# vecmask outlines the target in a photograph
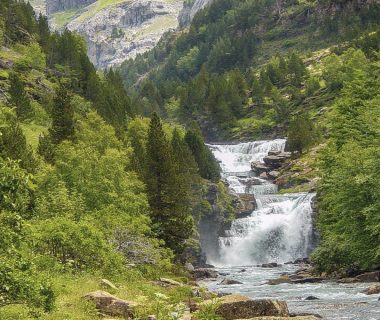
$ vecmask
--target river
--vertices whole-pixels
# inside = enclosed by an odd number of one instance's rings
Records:
[[[315,232],[313,225],[313,212],[311,204],[314,194],[308,193],[279,194],[276,185],[269,181],[254,176],[251,170],[251,162],[262,161],[269,151],[284,151],[286,140],[282,139],[267,141],[259,141],[227,145],[208,145],[220,163],[223,173],[223,177],[234,192],[254,194],[258,206],[248,217],[235,220],[231,227],[219,241],[219,251],[217,255],[213,254],[209,263],[214,265],[222,276],[216,281],[208,281],[203,283],[213,291],[228,293],[239,293],[254,298],[274,298],[287,301],[291,313],[317,313],[325,319],[338,320],[344,319],[357,320],[380,320],[380,303],[377,295],[368,296],[360,292],[370,285],[369,283],[342,284],[334,282],[326,282],[310,284],[293,284],[285,283],[277,285],[266,284],[269,279],[274,279],[285,273],[293,273],[300,266],[283,263],[301,258],[308,257],[316,245]],[[224,277],[238,281],[243,284],[225,285],[219,284]],[[274,268],[264,268],[257,265],[274,262],[282,265]],[[310,301],[304,299],[311,295],[319,299]]]

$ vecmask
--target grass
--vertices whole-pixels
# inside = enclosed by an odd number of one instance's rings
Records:
[[[62,28],[67,24],[77,15],[80,10],[78,8],[74,8],[66,11],[54,13],[52,17],[55,25],[57,29],[61,29]]]
[[[93,303],[87,301],[83,298],[87,293],[99,290],[104,290],[120,298],[137,303],[135,320],[147,319],[147,315],[156,314],[160,320],[167,320],[171,319],[171,312],[181,312],[184,307],[183,302],[188,301],[191,295],[191,287],[187,286],[167,288],[162,287],[147,279],[142,278],[136,271],[131,270],[131,272],[128,279],[112,279],[118,289],[114,290],[110,289],[103,289],[100,285],[101,276],[98,277],[89,275],[55,274],[52,280],[57,296],[55,309],[51,313],[41,315],[40,320],[91,320],[100,318]],[[5,320],[19,320],[30,319],[30,315],[22,305],[14,305],[6,307],[0,308],[0,319]]]
[[[106,8],[117,4],[127,2],[131,0],[99,0],[84,8],[74,8],[66,11],[58,12],[53,15],[53,21],[56,28],[61,29],[71,21],[75,18],[78,22],[82,22],[87,19],[95,15],[102,10]],[[169,24],[169,27],[173,25],[173,26],[177,25],[174,22],[176,18],[170,19],[169,17],[170,23],[164,19],[165,17],[161,19],[156,19],[160,21],[156,23],[154,28],[162,28]],[[174,3],[178,0],[165,0],[166,3]]]

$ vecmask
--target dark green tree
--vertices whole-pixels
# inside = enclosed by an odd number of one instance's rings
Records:
[[[292,152],[299,152],[301,153],[309,148],[315,141],[316,133],[312,122],[308,114],[301,114],[294,117],[290,123],[288,131],[288,138],[289,150]]]
[[[11,85],[9,90],[10,98],[10,103],[16,107],[16,113],[18,118],[22,120],[28,118],[31,114],[31,110],[32,112],[30,101],[25,91],[25,87],[23,82],[20,77],[18,73],[13,73],[10,77],[10,81]]]
[[[157,233],[158,237],[164,240],[166,245],[179,255],[185,247],[185,241],[193,234],[193,222],[190,207],[187,199],[189,190],[187,190],[183,180],[176,173],[176,167],[170,143],[168,142],[162,127],[161,121],[157,114],[153,113],[150,124],[148,135],[146,158],[146,164],[145,181],[147,188],[149,202],[151,209],[151,217],[154,224],[154,228]]]
[[[73,107],[71,101],[71,95],[67,88],[64,84],[60,83],[53,101],[52,114],[52,126],[49,131],[53,143],[58,144],[64,140],[68,139],[72,139],[74,135],[74,112]]]

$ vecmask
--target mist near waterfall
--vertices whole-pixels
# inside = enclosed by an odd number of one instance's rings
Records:
[[[219,266],[252,265],[273,262],[282,263],[309,256],[313,247],[313,212],[311,204],[315,194],[309,193],[278,194],[276,185],[269,181],[252,176],[251,167],[252,162],[263,162],[263,158],[271,151],[284,152],[286,140],[281,139],[266,141],[258,141],[229,145],[209,145],[215,156],[220,162],[224,178],[229,184],[230,189],[237,193],[245,193],[254,194],[258,206],[248,217],[234,220],[230,229],[226,231],[224,236],[219,238],[219,260],[212,259],[208,262]]]

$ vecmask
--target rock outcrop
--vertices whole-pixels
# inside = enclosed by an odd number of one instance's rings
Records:
[[[119,316],[127,318],[133,317],[133,309],[135,305],[134,303],[118,298],[104,291],[97,291],[86,294],[84,298],[95,303],[97,309],[101,312],[108,315],[113,316]]]
[[[206,7],[211,4],[214,0],[191,0],[193,1],[189,1],[185,2],[183,8],[180,13],[178,18],[180,27],[183,28],[189,25],[196,14],[198,12]]]

